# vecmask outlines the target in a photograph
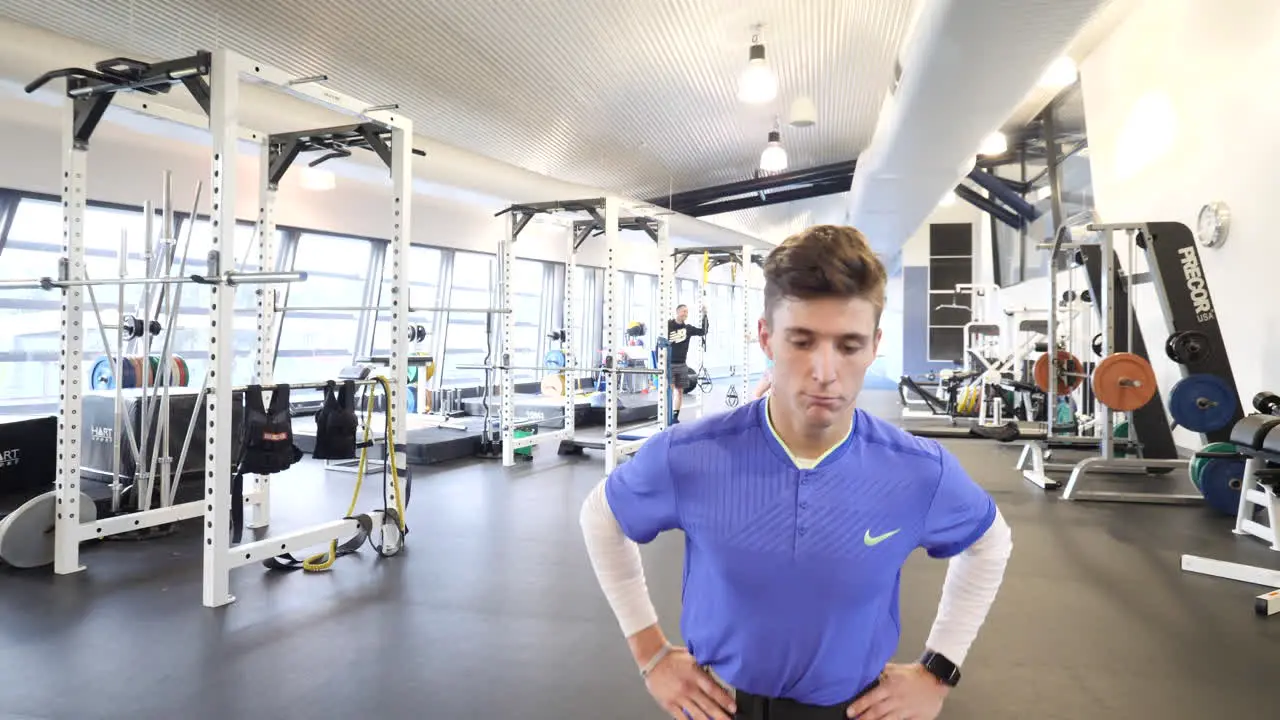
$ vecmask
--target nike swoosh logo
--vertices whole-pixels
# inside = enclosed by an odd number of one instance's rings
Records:
[[[866,546],[871,547],[875,546],[895,535],[900,531],[900,529],[896,529],[887,533],[873,537],[868,529],[864,535],[864,542]]]

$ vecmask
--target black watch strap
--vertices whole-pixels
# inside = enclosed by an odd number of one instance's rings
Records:
[[[944,684],[950,687],[955,687],[959,682],[961,675],[959,667],[942,655],[931,650],[925,652],[920,661],[921,665],[929,672],[935,676]]]

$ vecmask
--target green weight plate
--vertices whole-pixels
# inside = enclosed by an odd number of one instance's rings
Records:
[[[1129,440],[1129,423],[1125,421],[1117,425],[1114,432],[1114,438],[1121,440]],[[1126,457],[1127,449],[1118,445],[1115,450],[1116,457]]]
[[[1198,492],[1203,493],[1202,485],[1200,476],[1205,464],[1213,458],[1200,458],[1193,455],[1189,463],[1189,472],[1190,478]],[[1214,442],[1206,445],[1198,452],[1213,453],[1217,453],[1236,452],[1237,448],[1233,443],[1227,442]]]

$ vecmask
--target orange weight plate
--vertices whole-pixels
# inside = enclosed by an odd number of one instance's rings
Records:
[[[1064,395],[1073,391],[1083,383],[1083,366],[1080,360],[1066,350],[1058,350],[1056,354],[1058,363],[1056,395]],[[1042,391],[1049,392],[1049,353],[1044,353],[1038,358],[1033,367],[1033,376],[1036,384]],[[1068,375],[1063,373],[1073,373]]]
[[[548,374],[543,377],[541,385],[542,394],[552,396],[564,396],[566,388],[566,382],[564,374]]]
[[[1093,390],[1099,402],[1115,411],[1131,411],[1142,407],[1152,400],[1156,393],[1156,379],[1150,363],[1138,355],[1130,353],[1115,353],[1101,360],[1096,367],[1092,376]]]

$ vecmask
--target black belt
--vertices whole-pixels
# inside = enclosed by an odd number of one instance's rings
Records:
[[[734,716],[734,720],[847,720],[847,710],[850,705],[878,686],[880,679],[876,679],[856,695],[848,700],[838,704],[822,706],[806,704],[786,698],[774,698],[753,694],[740,690],[736,690],[736,699],[737,711]]]

